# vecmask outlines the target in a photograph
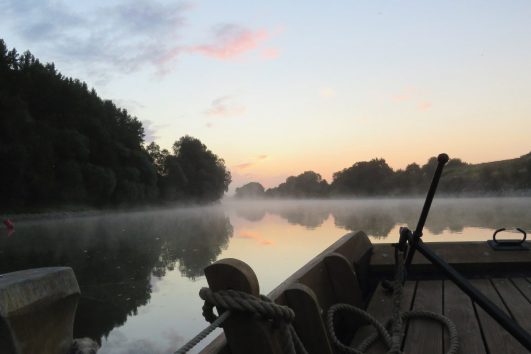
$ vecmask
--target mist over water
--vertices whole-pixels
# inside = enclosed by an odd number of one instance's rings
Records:
[[[0,231],[0,273],[43,266],[71,266],[75,271],[82,293],[75,324],[75,337],[89,336],[102,344],[102,353],[170,353],[207,324],[201,316],[201,302],[197,294],[200,288],[206,284],[203,274],[204,267],[221,258],[234,257],[249,263],[258,275],[262,293],[266,293],[330,244],[349,231],[365,231],[374,242],[395,242],[401,225],[414,229],[423,203],[421,199],[375,199],[371,200],[268,200],[246,201],[226,200],[217,206],[141,211],[91,216],[33,220],[15,220],[15,232],[9,236],[6,230]],[[494,229],[501,227],[531,229],[531,198],[455,199],[438,198],[434,202],[423,234],[427,241],[489,240]]]

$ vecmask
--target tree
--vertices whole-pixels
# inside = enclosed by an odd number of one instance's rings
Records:
[[[160,194],[171,200],[184,200],[211,201],[221,198],[230,181],[230,173],[225,169],[224,162],[210,151],[197,139],[185,137],[175,143],[173,155],[153,143],[144,148],[144,128],[140,120],[117,106],[111,101],[102,99],[81,80],[61,76],[52,62],[44,65],[28,51],[19,56],[16,49],[8,50],[4,41],[0,39],[0,162],[2,169],[0,176],[0,208],[4,209],[57,206],[65,202],[72,204],[108,205],[155,202]]]
[[[371,196],[374,195],[386,195],[391,189],[394,172],[389,166],[384,159],[375,159],[368,161],[358,162],[350,167],[339,172],[334,173],[331,187],[334,194]]]
[[[164,174],[162,185],[163,194],[166,199],[173,200],[214,201],[220,199],[227,190],[231,180],[231,173],[225,168],[224,160],[220,158],[211,151],[198,139],[188,136],[184,136],[173,144],[173,155],[168,155],[164,160]]]
[[[146,148],[146,151],[149,157],[151,162],[155,167],[156,171],[159,176],[163,176],[167,174],[167,171],[165,170],[166,160],[168,158],[169,154],[168,150],[164,149],[161,150],[159,146],[155,142],[151,142]]]
[[[261,198],[265,196],[265,192],[264,188],[260,183],[256,182],[250,182],[238,188],[236,188],[235,193],[235,197],[238,198]]]
[[[327,196],[329,187],[328,182],[322,179],[321,175],[312,171],[307,171],[297,176],[291,176],[286,179],[286,181],[275,188],[269,189],[266,192],[267,195],[275,197],[309,198],[318,198]]]

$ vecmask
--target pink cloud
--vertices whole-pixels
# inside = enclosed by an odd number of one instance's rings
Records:
[[[394,100],[399,102],[406,101],[411,98],[411,95],[405,94],[401,94],[399,95],[394,95],[393,98]]]
[[[263,49],[261,54],[262,58],[271,60],[276,59],[279,57],[280,53],[278,49],[276,48],[267,48]]]
[[[399,94],[394,95],[392,96],[393,100],[399,102],[403,102],[412,99],[417,93],[417,91],[415,87],[404,87]]]
[[[234,103],[230,96],[224,96],[216,99],[212,101],[211,105],[205,113],[209,116],[216,116],[223,117],[238,116],[242,114],[246,111],[245,107]]]
[[[420,111],[424,112],[428,110],[432,107],[432,102],[428,101],[422,101],[418,103],[417,107]]]
[[[237,169],[242,170],[248,168],[257,164],[259,160],[260,161],[265,159],[269,156],[267,155],[260,155],[256,157],[256,161],[252,162],[247,162],[235,165],[233,167]]]
[[[237,237],[239,238],[246,239],[250,239],[255,240],[259,243],[263,245],[271,245],[275,243],[271,240],[265,239],[260,236],[258,232],[247,230],[244,230],[240,231]]]
[[[407,86],[402,89],[400,93],[392,96],[393,101],[400,102],[404,102],[409,101],[412,106],[416,102],[416,108],[420,111],[424,112],[429,110],[433,105],[431,101],[427,99],[425,94],[416,88],[412,86]]]
[[[238,238],[249,239],[258,239],[260,238],[257,232],[246,230],[242,230],[239,234]]]
[[[245,162],[247,163],[243,163],[236,165],[234,165],[235,168],[240,169],[245,169],[252,166],[253,165],[255,164],[251,162]]]
[[[271,37],[270,33],[265,30],[257,30],[255,31],[231,24],[221,26],[215,30],[215,38],[211,43],[192,47],[188,50],[216,59],[223,60],[229,60],[240,56],[259,47],[261,43],[265,41]]]

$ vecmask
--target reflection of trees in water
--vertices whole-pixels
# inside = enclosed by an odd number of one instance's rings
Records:
[[[297,225],[305,226],[307,228],[313,229],[318,227],[322,225],[328,218],[330,214],[330,210],[327,210],[327,208],[318,208],[297,207],[293,208],[290,208],[278,210],[276,214],[280,215],[282,217],[287,220],[290,224]]]
[[[312,229],[319,227],[327,220],[330,214],[330,208],[317,201],[311,202],[303,201],[289,201],[273,202],[269,200],[262,200],[260,201],[241,201],[231,204],[238,216],[252,222],[259,222],[264,218],[267,213],[280,216],[291,224],[296,225],[300,225]]]
[[[368,234],[377,238],[386,238],[397,222],[390,214],[384,210],[376,209],[356,210],[338,209],[331,211],[335,221],[335,225],[352,231],[357,231],[361,230]]]
[[[173,269],[176,261],[179,261],[179,270],[183,276],[193,279],[203,275],[203,269],[216,260],[222,250],[227,248],[229,239],[233,234],[233,228],[228,217],[221,214],[215,215],[208,213],[200,216],[192,214],[185,218],[180,220],[178,224],[173,230],[174,236],[165,239],[165,243],[159,258],[159,264],[162,270],[169,269]],[[158,275],[163,275],[162,271]]]
[[[511,228],[520,227],[527,230],[531,229],[531,199],[527,198],[503,198],[499,199],[491,198],[478,198],[474,199],[466,199],[456,202],[456,199],[442,199],[434,202],[433,209],[429,216],[426,224],[429,231],[435,234],[439,234],[446,229],[460,232],[466,227],[477,227],[491,229],[495,229],[503,227]],[[490,233],[485,235],[490,238]]]
[[[252,222],[259,222],[265,217],[266,213],[266,209],[263,207],[253,207],[245,208],[247,207],[236,208],[236,212],[238,216]]]
[[[430,234],[438,235],[447,230],[451,232],[462,232],[465,227],[472,227],[494,229],[505,227],[510,228],[521,227],[525,229],[531,229],[531,198],[511,199],[512,198],[496,199],[478,198],[476,199],[441,199],[434,201],[425,227]],[[336,225],[353,231],[362,230],[371,236],[386,237],[396,224],[406,225],[412,230],[416,227],[422,206],[422,200],[412,201],[403,200],[387,201],[381,200],[382,207],[373,206],[379,201],[370,201],[366,207],[360,203],[351,208],[333,207],[331,212],[335,219]],[[490,238],[488,231],[484,237]]]
[[[237,214],[251,221],[259,222],[262,218],[246,216],[261,216],[267,213],[278,215],[285,219],[290,223],[312,228],[318,227],[327,219],[330,214],[334,217],[336,226],[354,231],[361,230],[372,236],[383,238],[387,236],[396,224],[406,225],[413,230],[416,226],[423,203],[421,199],[403,199],[383,200],[344,200],[284,201],[239,202],[232,205],[236,210]],[[426,230],[435,235],[440,234],[447,230],[451,232],[462,232],[465,227],[475,227],[493,229],[504,227],[511,228],[520,227],[526,229],[531,229],[531,198],[497,198],[451,199],[436,198],[431,209],[426,225]]]
[[[148,303],[151,295],[151,277],[163,277],[167,270],[175,269],[177,263],[182,274],[192,279],[202,274],[202,269],[215,260],[227,245],[232,233],[232,225],[221,209],[207,208],[197,212],[188,210],[141,213],[130,213],[104,217],[85,218],[18,223],[16,233],[10,238],[0,236],[0,273],[35,267],[56,266],[69,266],[73,268],[81,288],[82,294],[76,317],[75,336],[88,336],[97,340],[125,322],[128,316],[136,314],[137,308]]]

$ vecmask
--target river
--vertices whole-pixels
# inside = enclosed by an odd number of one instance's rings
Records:
[[[161,209],[76,217],[14,220],[16,225],[15,233],[0,232],[0,273],[42,266],[69,266],[74,269],[82,292],[75,323],[74,337],[90,337],[101,343],[100,353],[171,353],[207,324],[201,316],[201,302],[197,294],[206,283],[202,269],[219,258],[234,257],[245,261],[255,270],[265,295],[284,279],[347,232],[364,230],[374,242],[395,242],[401,225],[414,228],[423,202],[419,199],[376,199],[371,200],[281,201],[241,201],[227,200],[215,206]],[[451,241],[484,240],[491,238],[494,230],[501,227],[531,229],[531,198],[500,198],[448,199],[440,198],[435,200],[423,234],[426,241]]]

